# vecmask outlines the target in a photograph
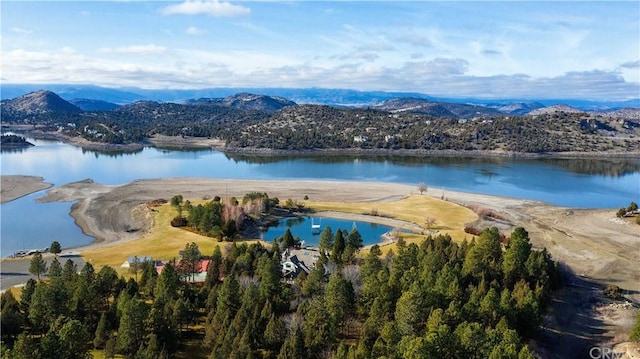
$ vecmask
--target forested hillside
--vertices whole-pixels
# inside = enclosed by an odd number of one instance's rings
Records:
[[[58,103],[63,100],[53,95],[39,96],[39,104],[28,103],[32,96],[2,102],[2,121],[4,125],[32,125],[42,130],[72,137],[80,137],[95,143],[119,144],[144,143],[155,134],[221,139],[229,151],[242,152],[270,150],[291,151],[349,149],[355,151],[377,151],[398,150],[421,151],[489,151],[496,153],[552,153],[556,152],[593,153],[615,152],[619,154],[640,152],[640,122],[632,111],[603,114],[579,112],[548,111],[535,115],[504,115],[494,109],[469,105],[426,102],[418,99],[399,99],[374,108],[342,108],[323,105],[298,105],[285,99],[249,94],[240,94],[223,99],[202,99],[183,104],[140,101],[109,111],[69,111]],[[51,98],[56,99],[56,107],[49,103]]]
[[[50,264],[48,281],[28,281],[18,301],[9,290],[2,295],[2,358],[82,358],[94,347],[111,359],[116,352],[127,358],[209,357],[215,358],[534,358],[525,341],[535,335],[550,292],[559,284],[557,266],[546,251],[532,250],[527,232],[521,228],[515,229],[505,247],[496,228],[489,228],[471,242],[455,243],[447,236],[428,237],[420,245],[399,243],[397,252],[383,255],[376,245],[362,258],[344,259],[339,250],[345,239],[339,229],[329,237],[330,256],[322,255],[308,275],[300,275],[293,281],[284,281],[281,276],[281,244],[266,248],[258,244],[228,244],[223,253],[218,246],[211,255],[204,285],[191,284],[188,279],[200,254],[195,244],[188,245],[180,262],[167,263],[159,276],[150,261],[134,269],[135,274],[127,281],[108,266],[97,270],[88,262],[79,273],[70,260],[62,264],[56,259]]]

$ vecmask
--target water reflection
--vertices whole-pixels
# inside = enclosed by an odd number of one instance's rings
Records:
[[[559,167],[571,173],[580,174],[618,177],[640,172],[640,159],[628,158],[570,158],[538,159],[519,159],[500,157],[472,157],[440,156],[408,155],[385,155],[349,154],[345,155],[335,154],[329,154],[275,155],[243,154],[225,153],[226,158],[236,163],[261,164],[271,164],[280,162],[307,161],[312,163],[327,164],[353,163],[357,164],[370,163],[388,163],[408,167],[422,167],[426,165],[441,167],[455,167],[484,166],[477,172],[484,176],[493,176],[498,173],[489,167],[507,167],[513,163],[526,163],[535,162],[545,165]]]
[[[537,160],[546,165],[558,166],[572,173],[590,175],[600,175],[614,177],[618,177],[635,173],[640,171],[640,159],[610,159],[543,159]]]

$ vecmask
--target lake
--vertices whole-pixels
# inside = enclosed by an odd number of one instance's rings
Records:
[[[86,150],[59,142],[28,139],[37,146],[19,151],[3,151],[0,155],[1,173],[41,176],[56,186],[89,178],[99,183],[111,185],[124,184],[140,178],[184,177],[256,179],[302,179],[391,182],[415,185],[424,181],[432,193],[443,189],[539,200],[561,206],[588,208],[618,208],[640,200],[640,159],[528,159],[350,155],[346,156],[263,156],[229,155],[214,150],[180,151],[147,148],[135,153],[103,153]],[[71,203],[40,204],[34,201],[45,194],[40,192],[0,206],[1,256],[6,256],[16,250],[46,247],[55,239],[67,247],[89,244],[93,239],[82,234],[69,215]]]
[[[275,239],[282,236],[289,229],[294,237],[297,237],[307,245],[314,246],[318,246],[320,235],[323,229],[328,226],[334,234],[339,229],[349,232],[355,227],[362,236],[364,245],[374,244],[380,242],[383,235],[388,232],[396,230],[395,228],[374,223],[338,219],[323,217],[295,217],[293,218],[286,218],[279,221],[277,226],[268,227],[262,235],[262,239],[268,242],[272,242]],[[318,225],[317,229],[312,227],[312,225]]]

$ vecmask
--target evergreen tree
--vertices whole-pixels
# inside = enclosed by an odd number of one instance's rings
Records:
[[[283,343],[285,339],[287,334],[286,327],[283,321],[278,317],[274,314],[271,315],[265,329],[264,334],[264,338],[265,344],[267,348],[273,351],[280,347]]]
[[[36,340],[30,336],[24,333],[18,335],[17,340],[14,345],[13,349],[11,353],[11,358],[16,359],[37,359],[42,357],[40,346]]]
[[[215,285],[219,283],[220,277],[220,269],[222,262],[222,255],[221,251],[220,246],[216,246],[211,257],[211,260],[207,269],[207,275],[205,281],[205,285],[207,288],[211,288]]]
[[[49,266],[49,277],[61,277],[62,275],[62,267],[57,257],[55,257]]]
[[[361,235],[357,229],[353,228],[349,234],[348,233],[346,245],[356,249],[357,250],[358,250],[363,247],[363,240]]]
[[[72,359],[89,358],[93,357],[89,353],[89,349],[90,335],[80,321],[76,320],[70,320],[65,323],[62,326],[58,331],[61,355],[59,358],[64,359]]]
[[[498,278],[502,272],[502,251],[500,241],[500,235],[497,227],[492,227],[484,230],[479,236],[476,244],[470,248],[466,255],[463,267],[463,274],[473,276],[477,280],[484,279],[489,282]]]
[[[140,346],[144,341],[146,335],[145,320],[148,314],[149,308],[148,304],[141,300],[136,298],[132,298],[127,300],[121,315],[117,338],[117,351],[127,356],[132,356],[137,352]]]
[[[35,275],[37,276],[37,280],[40,281],[40,275],[46,272],[47,271],[47,267],[46,263],[43,258],[41,253],[37,251],[33,256],[30,262],[29,271],[30,273]]]
[[[78,274],[77,265],[71,259],[67,259],[63,267],[62,278],[65,282],[66,283],[71,287],[76,284],[75,283],[78,276]]]
[[[302,295],[306,297],[310,297],[314,295],[322,293],[323,290],[325,270],[323,265],[317,263],[315,268],[312,269],[304,282],[302,286]]]
[[[157,282],[154,294],[155,298],[163,297],[167,300],[176,299],[178,294],[178,289],[180,286],[180,281],[179,276],[172,263],[170,262],[164,266],[160,275]]]
[[[108,308],[111,297],[117,297],[119,288],[118,286],[119,282],[117,273],[112,267],[108,266],[103,266],[98,273],[95,279],[95,283],[94,284],[97,296],[103,300],[102,307],[103,310]]]
[[[95,349],[103,349],[107,341],[110,337],[110,331],[108,328],[107,317],[106,313],[103,312],[98,323],[97,328],[95,332],[93,341],[93,345]]]
[[[504,280],[507,287],[512,288],[516,281],[523,279],[526,274],[525,264],[531,252],[531,245],[529,242],[529,237],[527,231],[521,227],[517,227],[512,234],[505,252],[502,267],[504,274]]]
[[[335,332],[332,324],[331,315],[327,309],[324,300],[320,297],[314,297],[311,301],[308,309],[304,316],[304,344],[310,353],[319,353],[330,347],[334,340],[335,336]]]
[[[1,337],[9,342],[13,341],[21,331],[21,327],[25,321],[23,315],[20,310],[20,305],[10,290],[6,290],[0,297],[0,331]]]
[[[56,259],[59,253],[61,253],[61,246],[59,242],[57,241],[53,241],[50,246],[49,248],[49,252],[55,255]]]
[[[185,277],[187,281],[192,281],[195,275],[200,272],[200,267],[199,263],[201,258],[201,253],[196,242],[192,242],[187,244],[182,252],[179,266],[179,270]]]
[[[331,260],[338,264],[342,264],[342,255],[346,246],[345,238],[344,237],[344,233],[342,230],[338,229],[335,234],[334,243],[331,254]]]
[[[292,335],[287,336],[282,346],[277,359],[293,359],[308,358],[308,353],[305,344],[304,339],[304,335],[300,329],[294,328]]]
[[[340,272],[335,272],[330,278],[325,290],[325,302],[326,308],[332,320],[333,332],[336,332],[343,327],[348,316],[354,312],[354,307],[355,297],[351,283],[343,278]]]
[[[333,245],[333,235],[332,230],[330,226],[325,226],[325,227],[321,233],[319,239],[319,244],[318,244],[320,252],[328,252],[332,249]]]
[[[284,248],[288,248],[292,247],[298,243],[298,242],[293,236],[290,230],[290,228],[287,228],[285,232],[281,238],[280,237],[280,242],[283,243]]]

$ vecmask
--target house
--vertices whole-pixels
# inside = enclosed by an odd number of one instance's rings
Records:
[[[207,259],[203,259],[196,262],[195,273],[184,277],[182,279],[190,283],[204,283],[206,278],[208,267],[211,261],[212,260]],[[159,276],[168,262],[157,262],[155,268]],[[180,259],[174,263],[175,268],[180,268]]]
[[[360,143],[368,141],[369,138],[367,136],[357,135],[358,136],[354,136],[353,139],[354,142],[358,142]]]
[[[304,263],[305,262],[300,261],[296,255],[293,255],[286,260],[282,262],[282,274],[284,278],[289,280],[294,279],[303,271],[307,274],[311,273],[309,269]]]

